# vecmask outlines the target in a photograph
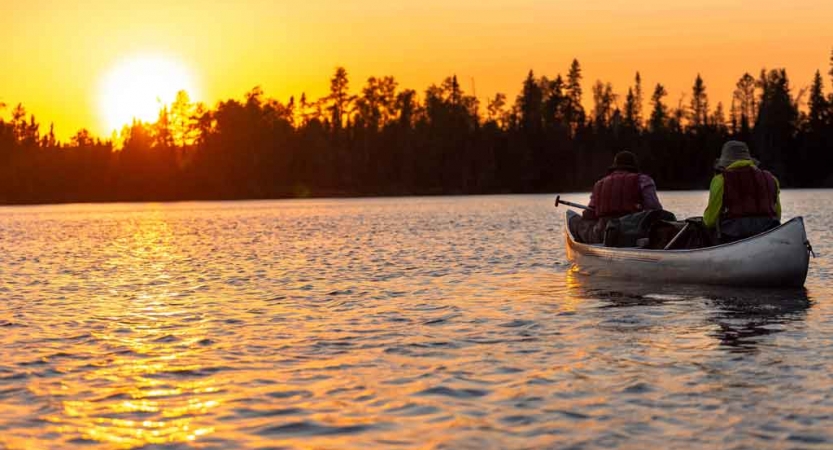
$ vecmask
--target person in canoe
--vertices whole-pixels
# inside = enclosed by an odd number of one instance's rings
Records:
[[[781,213],[780,196],[780,186],[777,178],[767,171],[758,168],[757,161],[752,158],[747,144],[740,141],[728,141],[723,145],[720,158],[715,163],[716,173],[711,181],[710,188],[709,203],[703,215],[703,223],[706,228],[715,231],[720,242],[725,243],[750,237],[776,227],[780,224]]]
[[[643,211],[662,210],[662,206],[657,195],[656,185],[653,179],[646,174],[640,172],[636,155],[628,151],[620,151],[615,155],[613,163],[606,176],[596,182],[590,197],[589,208],[585,210],[580,218],[576,216],[570,225],[575,234],[584,243],[601,243],[605,241],[605,233],[609,221]]]

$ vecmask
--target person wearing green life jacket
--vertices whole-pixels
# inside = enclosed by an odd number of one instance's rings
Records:
[[[716,229],[720,242],[731,242],[753,236],[778,226],[781,218],[780,187],[777,178],[767,171],[759,169],[757,161],[752,158],[748,146],[742,141],[728,141],[723,145],[720,158],[715,163],[716,175],[711,179],[709,201],[703,216],[703,224],[709,229]]]

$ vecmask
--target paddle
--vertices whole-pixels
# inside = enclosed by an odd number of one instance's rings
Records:
[[[561,204],[585,210],[593,210],[587,206],[567,201],[563,200],[560,200],[560,195],[556,197],[555,202],[555,207],[558,207],[560,203]]]
[[[677,241],[688,229],[691,223],[687,221],[685,225],[674,237],[663,249],[664,250],[669,250]]]

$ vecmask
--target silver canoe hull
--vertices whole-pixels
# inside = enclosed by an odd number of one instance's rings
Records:
[[[740,241],[702,249],[688,250],[658,250],[627,248],[611,248],[577,242],[569,229],[568,222],[574,212],[568,211],[565,220],[566,255],[580,273],[621,278],[644,279],[659,283],[681,283],[757,287],[802,287],[805,281],[809,264],[809,254],[803,219],[799,216],[770,231]]]

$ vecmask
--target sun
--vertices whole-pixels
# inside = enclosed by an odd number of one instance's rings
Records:
[[[174,59],[157,56],[136,56],[124,60],[115,65],[103,78],[100,90],[99,109],[102,120],[108,131],[116,131],[129,124],[135,119],[147,122],[154,122],[158,117],[160,109],[165,105],[173,102],[180,90],[187,91],[191,99],[198,98],[197,85],[194,77],[185,65]]]

